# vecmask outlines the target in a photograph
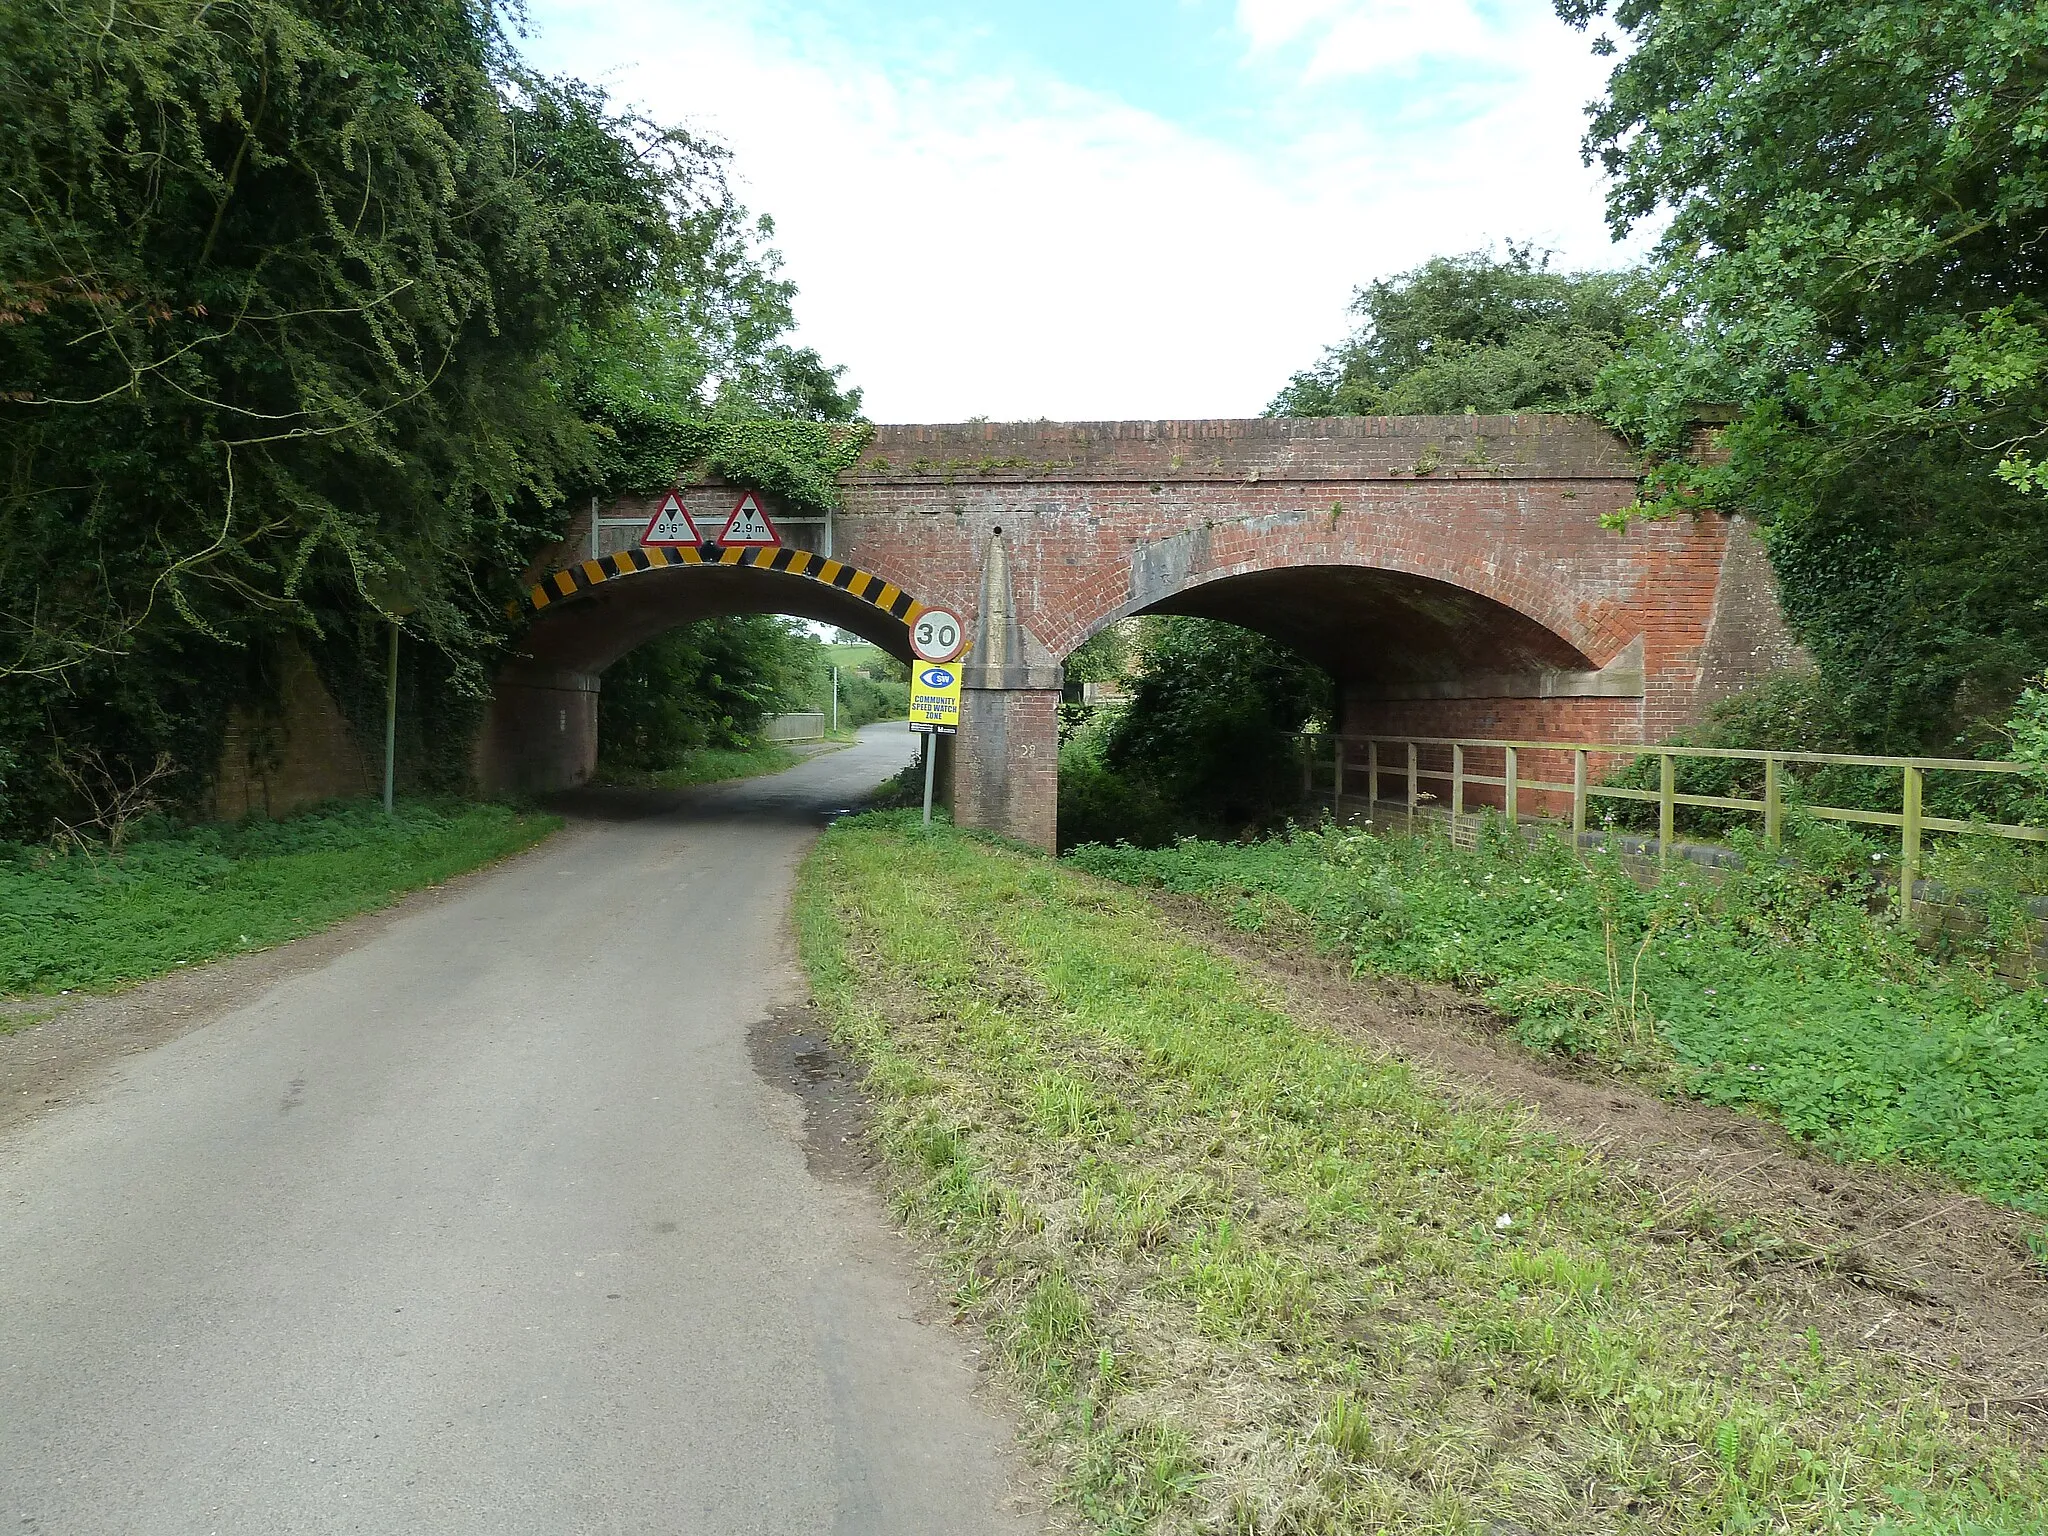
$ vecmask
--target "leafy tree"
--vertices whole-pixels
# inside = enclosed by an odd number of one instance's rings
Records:
[[[600,758],[608,768],[641,771],[671,767],[683,753],[700,747],[743,747],[758,733],[763,715],[810,705],[815,690],[820,648],[815,638],[774,615],[743,615],[702,620],[677,629],[637,649],[608,670],[600,700]]]
[[[1101,756],[1109,768],[1150,782],[1187,818],[1215,823],[1245,820],[1262,812],[1277,794],[1294,788],[1298,771],[1293,738],[1311,719],[1328,716],[1333,700],[1328,676],[1287,648],[1255,632],[1217,621],[1182,617],[1150,617],[1141,622],[1138,671],[1128,706],[1107,726]]]
[[[1361,322],[1349,340],[1329,349],[1319,365],[1294,376],[1269,407],[1269,414],[1288,416],[1487,413],[1585,409],[1598,378],[1653,293],[1634,272],[1555,272],[1550,253],[1510,243],[1503,258],[1486,251],[1432,259],[1417,268],[1358,290],[1351,309]]]
[[[0,15],[0,465],[0,730],[21,762],[0,821],[25,830],[48,812],[65,743],[92,745],[133,761],[169,750],[196,796],[230,702],[261,695],[279,636],[303,635],[326,661],[372,666],[377,614],[396,603],[434,647],[424,677],[445,693],[477,692],[520,567],[558,528],[557,506],[595,471],[597,439],[573,403],[577,336],[601,333],[679,258],[678,224],[727,205],[714,153],[685,136],[609,113],[597,92],[530,73],[511,55],[484,8],[457,0],[324,4],[166,0],[85,10],[56,0],[25,0]]]
[[[1593,115],[1586,150],[1611,172],[1610,219],[1618,234],[1669,210],[1657,257],[1663,321],[1607,371],[1600,408],[1655,450],[1682,446],[1693,401],[1738,402],[1726,467],[1667,466],[1646,502],[1654,513],[1706,504],[1750,511],[1764,521],[1791,619],[1854,717],[1861,747],[1992,745],[1984,726],[2048,658],[2048,611],[2038,601],[2048,569],[2048,523],[2038,504],[2048,385],[2048,11],[1991,0],[1558,0],[1560,14],[1584,27],[1610,21],[1630,43]]]
[[[476,0],[123,1],[89,11],[55,0],[0,6],[0,607],[0,835],[39,831],[66,796],[61,764],[81,751],[132,769],[170,754],[180,800],[198,800],[230,707],[274,692],[280,641],[304,644],[348,713],[374,709],[385,612],[408,609],[404,701],[440,780],[462,782],[467,742],[521,570],[584,495],[663,478],[697,455],[804,498],[830,494],[830,467],[857,445],[844,427],[757,428],[761,412],[844,422],[859,402],[813,352],[786,344],[792,289],[724,184],[722,151],[612,108],[599,91],[528,70]]]

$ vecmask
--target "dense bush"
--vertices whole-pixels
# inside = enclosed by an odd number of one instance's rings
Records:
[[[1128,681],[1129,702],[1090,709],[1069,705],[1063,714],[1058,833],[1062,847],[1119,840],[1147,846],[1185,835],[1232,832],[1265,822],[1300,799],[1299,731],[1331,711],[1332,685],[1326,674],[1274,640],[1234,625],[1205,619],[1154,615],[1137,621],[1130,634],[1105,630],[1085,647],[1086,671]]]

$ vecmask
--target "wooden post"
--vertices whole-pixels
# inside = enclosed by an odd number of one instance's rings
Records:
[[[1301,742],[1302,778],[1300,801],[1303,806],[1307,805],[1313,794],[1313,737],[1304,733]]]
[[[1412,835],[1419,802],[1418,747],[1413,741],[1406,743],[1407,769],[1407,830]]]
[[[1519,825],[1517,749],[1511,746],[1504,748],[1504,807],[1509,826],[1514,827]]]
[[[1368,741],[1368,787],[1369,791],[1368,820],[1376,819],[1379,796],[1379,743],[1376,737]]]
[[[1910,919],[1913,909],[1914,891],[1921,855],[1924,772],[1916,767],[1906,766],[1904,770],[1902,844],[1900,877],[1899,914],[1902,920]]]
[[[1453,743],[1452,751],[1451,839],[1455,845],[1464,807],[1464,750],[1462,744]]]
[[[1764,835],[1767,846],[1775,848],[1781,844],[1783,828],[1783,792],[1780,760],[1773,756],[1765,756],[1764,814]]]
[[[1343,820],[1341,802],[1344,789],[1345,767],[1345,742],[1341,734],[1333,737],[1333,782],[1332,819],[1341,825]]]
[[[1583,748],[1574,751],[1572,828],[1574,848],[1579,847],[1585,835],[1588,797],[1588,753]]]
[[[1659,862],[1668,861],[1670,850],[1675,840],[1675,758],[1670,754],[1660,754],[1659,817]]]

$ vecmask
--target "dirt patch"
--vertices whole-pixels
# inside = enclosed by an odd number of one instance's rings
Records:
[[[1451,1091],[1527,1105],[1540,1121],[1603,1155],[1655,1189],[1676,1230],[1703,1214],[1723,1230],[1732,1268],[1770,1290],[1792,1326],[1816,1329],[1829,1345],[1894,1353],[1951,1381],[1955,1408],[1976,1415],[2010,1415],[2048,1435],[2048,1265],[2029,1247],[2042,1223],[1965,1193],[1933,1174],[1891,1165],[1845,1165],[1817,1156],[1773,1124],[1718,1107],[1672,1102],[1627,1081],[1588,1074],[1520,1047],[1495,1011],[1448,988],[1383,977],[1353,978],[1346,959],[1316,952],[1304,925],[1291,931],[1243,933],[1197,899],[1149,891],[1157,907],[1192,937],[1240,962],[1280,1010],[1301,1022],[1343,1033],[1413,1062]]]
[[[505,869],[535,850],[530,848],[437,885],[416,890],[388,906],[267,950],[231,956],[132,985],[111,994],[81,993],[0,1000],[0,1134],[86,1094],[112,1063],[170,1041],[258,998],[281,981],[316,968],[371,941],[392,924],[451,898],[479,877]],[[576,834],[572,826],[533,847],[557,849]]]
[[[796,1094],[804,1109],[806,1162],[814,1177],[868,1183],[878,1175],[879,1165],[867,1139],[870,1110],[859,1070],[830,1039],[823,1023],[808,1004],[780,1007],[749,1030],[748,1043],[756,1071],[766,1080]]]

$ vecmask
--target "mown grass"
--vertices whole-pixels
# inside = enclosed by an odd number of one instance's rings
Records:
[[[1661,1074],[1698,1099],[1765,1112],[1837,1156],[1908,1161],[1942,1170],[1972,1189],[2019,1208],[2048,1215],[2048,994],[2004,982],[1987,967],[1934,958],[1867,905],[1864,885],[1833,864],[1816,868],[1759,858],[1721,880],[1682,869],[1644,890],[1612,859],[1581,860],[1556,839],[1531,843],[1490,832],[1469,850],[1442,838],[1328,829],[1245,846],[1190,842],[1162,850],[1087,848],[1074,861],[1100,875],[1206,896],[1248,929],[1262,926],[1273,903],[1308,915],[1322,943],[1350,954],[1356,968],[1452,984],[1479,993],[1510,1019],[1523,1042],[1555,1054],[1599,1056]]]
[[[779,744],[761,743],[745,748],[701,748],[691,750],[670,766],[655,770],[628,770],[600,764],[596,781],[625,787],[674,789],[783,772],[802,760],[800,755]]]
[[[443,881],[526,848],[560,826],[559,819],[489,804],[401,802],[389,818],[373,802],[341,802],[279,820],[203,827],[131,844],[120,855],[0,846],[0,995],[106,988],[224,955],[271,946],[391,902],[410,890]]]
[[[1809,1326],[1810,1280],[1775,1265],[1704,1197],[1678,1203],[1513,1111],[1459,1102],[1402,1063],[1297,1025],[1262,1002],[1227,961],[1174,935],[1142,896],[1048,861],[886,814],[838,822],[806,865],[797,906],[800,943],[819,1003],[866,1070],[879,1145],[900,1211],[941,1253],[961,1311],[984,1326],[1031,1402],[1075,1506],[1101,1531],[1492,1533],[1918,1532],[2012,1536],[2043,1531],[2048,1462],[2010,1421],[1973,1422],[1928,1370],[1872,1350],[1837,1347]]]

